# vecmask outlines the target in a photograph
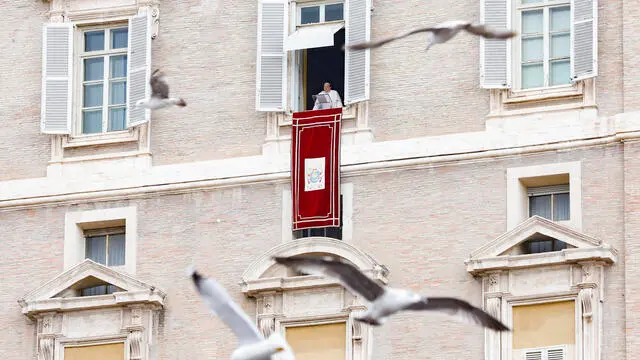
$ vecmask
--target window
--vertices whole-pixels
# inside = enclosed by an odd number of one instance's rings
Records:
[[[85,24],[86,18],[82,17],[83,25],[70,22],[51,23],[44,25],[43,54],[41,129],[42,133],[64,135],[93,135],[91,136],[79,136],[75,144],[79,146],[100,144],[99,139],[105,139],[106,143],[112,143],[116,139],[128,139],[126,129],[148,122],[150,117],[150,110],[133,106],[139,100],[147,97],[150,91],[148,85],[150,74],[151,48],[151,10],[146,11],[131,17],[128,22],[117,23],[108,18],[101,18],[91,25]],[[122,17],[118,16],[118,21],[122,21]]]
[[[82,85],[81,96],[81,134],[89,134],[123,130],[126,130],[126,117],[127,103],[126,98],[127,66],[128,34],[128,27],[121,25],[117,27],[94,29],[86,29],[82,31],[82,42],[80,56]]]
[[[524,253],[529,254],[549,252],[555,251],[559,251],[567,248],[567,244],[559,240],[542,234],[536,233],[524,242]]]
[[[312,96],[321,91],[325,82],[329,82],[340,96],[343,104],[349,104],[369,99],[369,50],[342,50],[342,46],[347,42],[357,42],[370,40],[370,18],[371,0],[355,0],[316,2],[306,2],[298,5],[292,14],[288,14],[288,2],[284,0],[259,0],[258,33],[256,107],[258,111],[300,111],[312,109],[314,104]]]
[[[125,357],[125,346],[124,342],[118,342],[118,343],[83,346],[64,346],[64,360],[81,360],[90,359],[113,360],[123,360]]]
[[[569,184],[565,184],[563,185],[558,185],[538,187],[532,187],[528,188],[529,206],[529,216],[537,215],[554,221],[566,221],[570,219],[570,197]]]
[[[298,10],[298,25],[304,25],[329,22],[334,21],[340,21],[344,20],[344,3],[335,3],[333,4],[323,4],[303,5],[299,5]]]
[[[85,257],[103,265],[110,266],[121,266],[125,265],[125,228],[119,228],[86,231],[85,235],[86,237],[85,253]]]
[[[568,1],[534,0],[519,0],[518,10],[520,23],[520,84],[522,89],[546,87],[569,84],[571,79],[570,70],[570,7]]]
[[[575,301],[558,301],[529,305],[513,306],[513,359],[532,360],[562,360],[570,358],[568,354],[575,346]]]
[[[344,360],[346,355],[346,322],[338,322],[336,323],[302,326],[286,326],[285,331],[286,339],[296,356],[296,359],[305,360]]]
[[[343,196],[341,193],[340,198],[340,227],[333,227],[315,228],[298,230],[294,231],[294,238],[299,239],[307,237],[327,237],[342,240],[343,218]]]
[[[597,0],[505,0],[489,1],[482,1],[481,22],[493,27],[505,29],[509,27],[517,31],[520,36],[505,40],[481,38],[481,69],[480,74],[482,87],[489,89],[511,89],[515,90],[536,89],[566,85],[576,81],[597,76]]]
[[[80,295],[83,296],[91,296],[104,295],[111,294],[117,291],[117,288],[113,285],[98,285],[100,286],[95,286],[87,288],[81,289]]]

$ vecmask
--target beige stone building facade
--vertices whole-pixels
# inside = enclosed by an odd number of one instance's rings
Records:
[[[282,332],[294,347],[298,359],[356,360],[463,359],[508,360],[633,360],[640,351],[640,241],[640,66],[635,56],[640,52],[640,1],[634,0],[321,0],[179,0],[44,0],[40,1],[2,1],[0,88],[0,255],[0,358],[51,360],[92,359],[145,360],[228,359],[236,344],[233,334],[206,309],[183,272],[190,263],[222,283],[265,333]],[[342,226],[338,229],[291,231],[291,112],[308,109],[324,81],[331,81],[343,100],[341,164]],[[493,314],[514,329],[501,335],[427,314],[400,314],[376,329],[351,320],[364,305],[335,282],[316,276],[298,276],[274,265],[270,256],[326,252],[347,259],[380,282],[432,295],[461,297]],[[516,29],[521,35],[509,41],[484,41],[464,33],[425,52],[426,38],[420,34],[372,51],[342,52],[341,44],[381,37],[454,18]],[[149,73],[158,67],[168,75],[172,96],[184,97],[188,106],[148,112],[134,109],[135,100],[145,95]]]

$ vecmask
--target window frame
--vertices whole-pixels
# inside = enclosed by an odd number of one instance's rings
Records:
[[[350,359],[351,346],[350,346],[352,335],[350,329],[349,315],[329,314],[331,315],[324,315],[319,318],[313,319],[302,319],[298,318],[288,319],[282,319],[277,322],[278,330],[282,335],[286,340],[286,332],[288,328],[317,326],[341,323],[345,323],[345,359]]]
[[[118,226],[120,227],[115,227],[92,229],[88,229],[84,231],[85,243],[85,259],[88,259],[86,252],[87,246],[87,242],[88,238],[92,237],[105,236],[105,262],[104,266],[115,268],[122,267],[126,265],[126,244],[127,240],[126,235],[126,226]],[[125,256],[124,263],[120,265],[109,265],[109,238],[114,235],[123,235],[125,242]]]
[[[571,213],[569,210],[569,218],[561,220],[556,220],[554,215],[554,200],[557,195],[566,194],[569,196],[569,209],[571,204],[571,195],[570,190],[566,191],[555,191],[547,193],[532,195],[527,195],[527,201],[528,217],[536,215],[531,213],[531,198],[534,197],[551,196],[550,206],[551,218],[549,220],[557,222],[570,221],[571,219]]]
[[[77,138],[85,138],[111,136],[117,136],[130,133],[126,123],[127,116],[125,114],[125,128],[121,130],[108,131],[109,120],[108,115],[110,106],[109,101],[110,66],[109,57],[115,55],[126,55],[129,62],[128,54],[129,44],[124,48],[114,50],[106,48],[100,51],[88,52],[84,52],[84,33],[99,30],[105,30],[105,45],[110,44],[110,35],[112,30],[126,28],[130,32],[128,20],[124,19],[113,19],[115,20],[100,23],[76,24],[74,31],[73,72],[73,104],[76,104],[72,108],[72,137]],[[102,57],[104,60],[103,77],[102,81],[103,87],[102,122],[102,132],[83,134],[83,107],[84,94],[83,90],[84,80],[84,59]],[[125,93],[125,99],[124,108],[127,109],[128,94]],[[123,81],[128,81],[127,75]]]
[[[302,27],[318,25],[322,24],[339,23],[345,21],[344,17],[344,13],[345,1],[325,0],[323,1],[318,1],[302,2],[296,5],[296,17],[295,21],[296,27]],[[302,8],[316,7],[317,5],[319,8],[319,21],[315,23],[301,24],[301,18],[302,20],[301,11]],[[327,5],[343,4],[343,13],[342,20],[325,21],[326,14],[325,9]]]
[[[549,63],[551,61],[549,48],[550,42],[549,15],[549,9],[557,7],[563,7],[568,6],[571,10],[571,0],[541,0],[537,3],[531,4],[521,4],[521,0],[508,0],[516,3],[512,5],[512,12],[511,16],[513,20],[512,28],[517,30],[519,35],[513,39],[511,49],[510,55],[513,60],[511,66],[512,91],[517,92],[532,92],[543,90],[561,90],[576,87],[571,80],[567,84],[549,85],[550,68]],[[522,88],[522,33],[521,28],[523,11],[532,10],[535,9],[543,9],[543,71],[544,83],[543,87]],[[570,68],[573,61],[573,56],[570,41],[569,48],[569,60]],[[571,39],[571,25],[568,32]],[[572,20],[570,14],[570,25]]]

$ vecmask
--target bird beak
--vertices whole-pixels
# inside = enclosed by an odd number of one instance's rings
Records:
[[[283,347],[277,347],[276,350],[276,352],[280,352],[285,351],[285,348]]]

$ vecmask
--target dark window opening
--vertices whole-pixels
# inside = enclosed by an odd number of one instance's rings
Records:
[[[323,90],[323,86],[325,82],[331,83],[332,90],[337,91],[344,105],[345,54],[342,48],[345,42],[345,29],[343,28],[334,34],[334,46],[318,48],[313,48],[304,50],[303,87],[304,110],[313,110],[314,102],[312,96],[317,94]]]
[[[568,248],[566,243],[548,236],[540,234],[536,234],[533,236],[523,244],[525,254],[532,254],[558,251]]]

